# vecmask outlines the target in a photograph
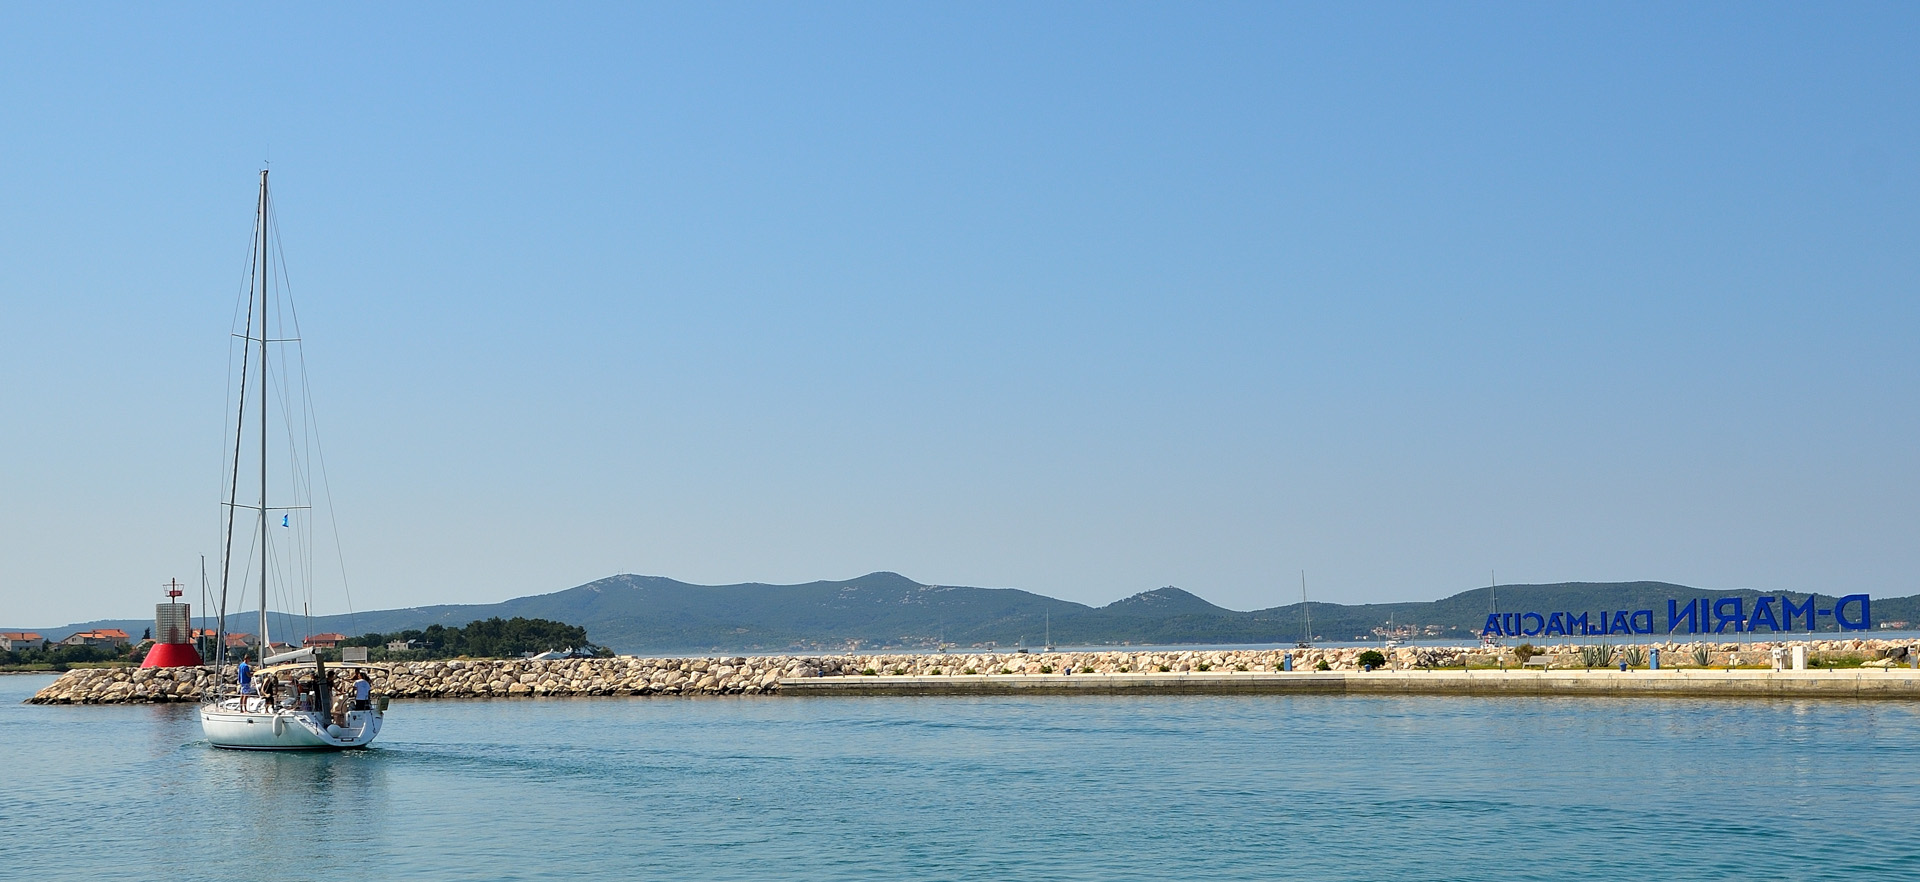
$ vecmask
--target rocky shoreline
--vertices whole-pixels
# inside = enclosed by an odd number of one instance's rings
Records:
[[[1110,675],[1270,673],[1281,671],[1289,655],[1294,670],[1357,671],[1363,647],[1318,649],[1129,651],[1121,649],[1094,652],[890,654],[684,658],[621,657],[540,661],[501,659],[398,662],[376,668],[375,691],[399,699],[461,699],[533,697],[762,695],[779,693],[782,679],[982,676],[990,678],[1064,674]],[[138,669],[106,668],[70,670],[26,702],[33,704],[102,704],[198,702],[216,683],[212,667]],[[1658,649],[1663,669],[1769,665],[1773,648],[1805,645],[1813,661],[1882,659],[1907,653],[1910,642],[1871,639],[1757,642],[1753,643],[1667,643],[1614,646],[1609,666],[1624,659],[1642,668],[1647,651]],[[1389,670],[1408,670],[1520,665],[1510,650],[1463,647],[1404,647],[1385,651]],[[1589,661],[1575,644],[1541,648],[1550,668],[1580,668]]]

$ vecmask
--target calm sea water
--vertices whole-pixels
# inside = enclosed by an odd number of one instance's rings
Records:
[[[641,880],[1564,879],[1578,874],[1630,879],[1844,879],[1920,869],[1920,707],[1900,703],[1400,697],[1185,697],[586,699],[395,703],[377,750],[333,755],[252,754],[209,749],[190,707],[32,707],[17,703],[51,678],[0,676],[0,750],[7,794],[0,802],[0,874],[13,878],[278,879],[637,879]]]

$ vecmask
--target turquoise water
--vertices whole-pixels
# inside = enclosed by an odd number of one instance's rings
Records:
[[[1915,739],[1920,707],[1902,703],[1326,696],[586,699],[395,703],[377,750],[326,756],[219,752],[204,745],[191,707],[36,707],[17,704],[50,677],[0,677],[0,733],[9,797],[0,801],[0,874],[14,878],[299,879],[638,879],[643,880],[1564,879],[1574,875],[1663,879],[1848,878],[1920,868],[1920,749]]]

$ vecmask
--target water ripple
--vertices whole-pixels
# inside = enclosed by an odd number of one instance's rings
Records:
[[[1920,770],[1914,705],[1846,702],[1290,696],[1102,696],[915,699],[560,700],[397,703],[377,750],[331,755],[248,754],[209,749],[189,707],[38,708],[16,704],[45,678],[0,678],[0,737],[14,789],[0,817],[0,865],[22,878],[107,874],[190,879],[264,875],[295,880],[377,874],[423,880],[489,878],[1054,880],[1303,879],[1530,880],[1599,873],[1621,877],[1838,879],[1920,866],[1920,836],[1907,821],[1920,807],[1910,782]]]

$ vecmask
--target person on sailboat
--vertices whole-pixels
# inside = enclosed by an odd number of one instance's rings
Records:
[[[370,698],[371,682],[365,670],[356,671],[354,683],[354,700],[353,709],[360,711],[371,710],[371,702]]]
[[[352,705],[346,689],[342,688],[333,690],[335,696],[331,711],[331,718],[334,726],[345,728],[347,724],[347,714]]]
[[[250,699],[254,693],[254,687],[252,679],[252,669],[249,663],[250,655],[243,655],[237,669],[236,673],[240,694],[241,707],[243,711],[247,709]]]

